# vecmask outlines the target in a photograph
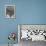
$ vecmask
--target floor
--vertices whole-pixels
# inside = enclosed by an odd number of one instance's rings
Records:
[[[26,40],[21,40],[20,45],[21,46],[46,46],[46,42],[44,41],[36,41],[32,42],[31,40],[25,41]]]
[[[0,44],[0,46],[8,46],[8,44]],[[9,45],[12,46],[18,46],[18,44],[13,44],[15,45]]]
[[[46,46],[46,42],[44,41],[36,41],[32,42],[31,40],[25,41],[27,40],[21,40],[19,44],[20,45],[16,44],[12,45],[15,46]],[[8,46],[8,44],[0,44],[0,46]],[[10,44],[10,46],[11,46],[11,45]]]

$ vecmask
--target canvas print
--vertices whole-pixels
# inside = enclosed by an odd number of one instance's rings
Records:
[[[39,44],[45,42],[46,42],[46,25],[37,25],[25,24],[21,24],[19,25],[18,26],[18,40],[20,44],[18,45],[23,46],[33,46],[31,45],[35,46],[33,45],[39,43]]]
[[[19,26],[20,30],[19,29],[20,33],[20,40],[25,40],[38,41],[46,41],[46,25],[28,25],[24,24],[26,25],[21,25]],[[19,32],[18,31],[18,33],[19,33]]]
[[[5,14],[6,18],[16,18],[15,14],[16,15],[15,9],[15,5],[5,5]]]

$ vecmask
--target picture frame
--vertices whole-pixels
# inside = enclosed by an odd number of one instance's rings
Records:
[[[11,4],[7,5],[9,4],[5,5],[5,17],[8,18],[16,18],[16,6],[14,5],[9,5]]]
[[[27,31],[28,30],[28,40],[31,39],[31,41],[46,41],[46,24],[20,24],[18,25],[18,42],[19,42],[24,39],[23,39],[20,38],[23,36],[21,35],[22,33],[21,33],[22,30]],[[29,37],[29,36],[31,36],[32,38]],[[31,32],[33,33],[31,34]],[[36,38],[35,36],[37,36]],[[25,39],[24,37],[23,38]],[[30,33],[30,35],[29,34]],[[35,38],[33,39],[33,38]],[[35,31],[36,31],[36,32]],[[25,36],[25,35],[24,35]],[[38,36],[39,35],[39,36]],[[39,38],[38,38],[39,37]],[[26,39],[27,40],[27,39]],[[37,39],[37,40],[36,40]]]

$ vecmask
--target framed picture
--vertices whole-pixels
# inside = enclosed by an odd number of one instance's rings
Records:
[[[34,24],[36,25],[31,24],[33,25],[29,24],[21,24],[19,25],[18,26],[18,39],[19,37],[18,41],[20,42],[21,40],[25,40],[38,41],[46,41],[46,25],[42,25]]]
[[[15,5],[5,5],[5,14],[6,18],[16,18],[16,12],[15,9],[16,11]]]

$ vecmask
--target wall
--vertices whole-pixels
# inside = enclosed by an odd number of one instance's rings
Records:
[[[12,31],[17,32],[18,32],[17,29],[17,24],[46,24],[46,0],[0,0],[0,44],[3,43],[8,43],[8,41],[7,37],[10,31],[11,33],[11,31],[14,32]],[[4,10],[5,6],[4,5],[7,4],[15,4],[16,6],[16,19],[6,19],[5,16]],[[16,40],[16,42],[17,42],[17,41]]]
[[[17,35],[17,20],[15,19],[11,19],[5,18],[5,5],[8,4],[16,4],[16,1],[14,0],[0,0],[0,44],[5,44],[6,42],[6,45],[9,41],[8,40],[8,34],[11,32],[16,32]],[[15,42],[17,43],[17,38]]]
[[[46,24],[46,0],[17,0],[16,3],[16,13],[17,17],[19,21],[18,20],[19,24]],[[18,18],[18,17],[19,17],[20,18]]]

